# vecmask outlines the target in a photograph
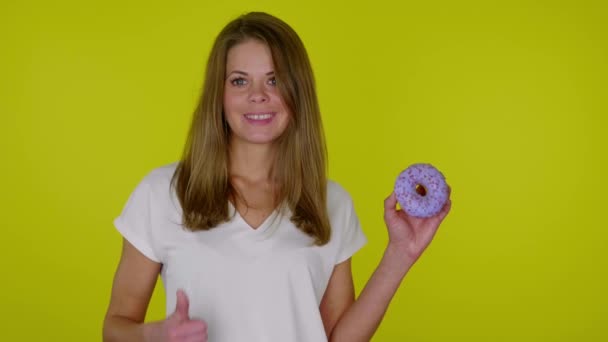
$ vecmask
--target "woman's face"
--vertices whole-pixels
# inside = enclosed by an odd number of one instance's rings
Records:
[[[276,84],[273,61],[270,50],[266,44],[253,39],[249,39],[232,47],[228,52],[226,66],[226,75],[224,97],[224,109],[225,117],[232,131],[232,143],[238,143],[269,144],[276,140],[286,129],[290,114],[285,106]]]

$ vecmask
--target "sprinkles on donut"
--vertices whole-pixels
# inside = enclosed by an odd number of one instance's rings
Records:
[[[402,209],[406,211],[410,216],[426,218],[436,215],[444,206],[449,196],[449,190],[442,173],[430,164],[418,163],[410,166],[398,175],[395,185],[395,193],[398,201]]]

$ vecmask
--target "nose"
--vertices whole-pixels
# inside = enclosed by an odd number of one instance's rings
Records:
[[[268,95],[265,88],[263,84],[255,84],[250,88],[249,99],[250,101],[254,103],[263,103],[268,101],[269,99]]]

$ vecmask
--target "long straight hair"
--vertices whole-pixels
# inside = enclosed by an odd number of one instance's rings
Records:
[[[313,238],[316,245],[324,245],[330,240],[331,232],[327,210],[327,151],[312,69],[305,47],[295,31],[283,21],[266,13],[252,12],[241,16],[227,24],[215,40],[209,56],[202,93],[196,107],[182,157],[172,178],[183,212],[183,225],[190,230],[207,230],[229,220],[228,199],[234,199],[237,194],[230,180],[228,146],[231,132],[223,113],[223,103],[227,54],[232,47],[249,39],[257,40],[269,46],[273,60],[278,89],[291,116],[285,131],[276,141],[278,149],[272,168],[271,176],[278,186],[277,203],[286,203],[292,214],[290,220],[301,230]]]

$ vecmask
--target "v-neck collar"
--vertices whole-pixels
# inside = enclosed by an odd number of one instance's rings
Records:
[[[260,234],[268,229],[277,217],[280,210],[281,206],[279,206],[272,211],[264,220],[259,226],[255,228],[250,225],[242,216],[233,204],[228,200],[229,210],[229,215],[234,218],[242,224],[247,231],[254,233],[260,233]]]

